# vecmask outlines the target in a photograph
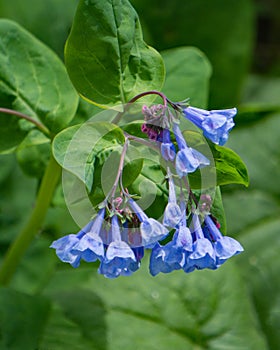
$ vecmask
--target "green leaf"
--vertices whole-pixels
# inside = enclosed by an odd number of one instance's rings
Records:
[[[62,291],[51,293],[51,298],[54,302],[54,306],[50,321],[46,329],[46,333],[41,344],[41,348],[58,349],[84,349],[103,350],[107,349],[107,338],[106,315],[105,306],[102,299],[96,294],[90,290],[85,290],[77,288],[76,290]],[[59,336],[62,332],[66,335],[63,337]]]
[[[20,123],[17,117],[8,114],[0,113],[0,135],[1,133],[0,142],[0,153],[9,153],[13,152],[16,146],[24,139],[28,132],[29,131],[22,127],[22,123]],[[3,90],[1,86],[1,77],[0,79],[0,101],[3,96],[5,96],[5,92]],[[1,71],[0,74],[1,76]]]
[[[61,132],[54,138],[53,147],[54,156],[57,161],[62,167],[78,177],[85,184],[87,189],[90,191],[93,183],[95,168],[97,159],[106,160],[113,151],[118,149],[124,142],[124,136],[122,130],[115,125],[104,122],[88,122],[81,125],[77,125],[66,129]]]
[[[249,181],[247,168],[241,158],[232,150],[226,147],[217,145],[210,142],[206,142],[202,134],[194,131],[184,131],[184,136],[190,146],[196,149],[207,157],[210,161],[210,165],[206,167],[188,175],[192,188],[198,188],[201,186],[204,188],[229,184],[242,184],[248,187]],[[213,183],[214,180],[216,184]]]
[[[14,158],[13,156],[8,154],[9,155],[1,155],[0,158],[0,170],[1,168],[0,177],[0,185],[3,181],[7,180],[6,179],[10,174],[13,168],[14,164]]]
[[[2,157],[12,157],[12,167],[8,175],[2,183],[0,189],[0,243],[5,243],[5,250],[8,244],[17,236],[22,227],[34,206],[34,200],[37,184],[33,179],[24,176],[17,163],[14,155],[0,156]],[[1,174],[2,172],[2,166],[1,168]]]
[[[190,98],[190,104],[197,107],[206,108],[208,99],[209,81],[212,70],[209,62],[206,56],[198,49],[191,47],[182,47],[168,50],[161,52],[166,68],[166,78],[163,91],[170,100],[177,101],[181,101]]]
[[[54,272],[57,263],[57,259],[52,253],[49,247],[51,243],[50,239],[41,236],[32,242],[20,264],[12,280],[11,285],[15,290],[19,290],[30,294],[38,293],[45,284],[47,283]]]
[[[72,311],[73,299],[71,295],[76,293],[79,288],[89,291],[87,299],[85,294],[84,300],[90,300],[90,292],[97,303],[106,309],[105,319],[106,323],[106,338],[108,348],[128,350],[134,348],[170,350],[171,348],[178,349],[192,350],[196,348],[213,350],[224,349],[238,350],[244,348],[259,350],[268,349],[264,338],[254,318],[254,311],[245,285],[233,263],[228,262],[217,271],[197,271],[187,275],[180,270],[167,275],[162,274],[154,278],[149,275],[147,269],[147,259],[144,259],[143,266],[133,276],[117,278],[114,282],[92,272],[92,268],[68,269],[57,273],[45,291],[45,295],[61,295],[59,301],[73,318],[76,311]],[[104,320],[98,309],[92,311],[100,321],[101,329]],[[86,301],[81,300],[79,304],[83,311]],[[82,311],[76,318],[86,317]],[[78,291],[78,300],[82,297]]]
[[[246,254],[240,257],[239,262],[240,270],[245,280],[247,281],[249,290],[252,294],[256,312],[263,332],[266,334],[269,349],[277,349],[280,342],[279,326],[280,318],[280,301],[279,297],[280,281],[279,274],[280,264],[279,255],[280,243],[279,228],[280,222],[278,218],[273,218],[263,222],[258,222],[251,227],[247,227],[240,239],[244,247]]]
[[[278,184],[278,180],[280,176],[280,167],[278,166],[280,159],[279,137],[280,119],[279,113],[272,114],[262,119],[257,122],[248,124],[247,127],[243,127],[232,131],[228,143],[229,146],[242,156],[248,168],[250,176],[250,187],[257,189],[262,190],[275,196],[280,194],[280,189]]]
[[[67,41],[65,52],[65,61],[70,78],[80,95],[98,105],[105,107],[127,102],[136,95],[147,90],[160,89],[163,83],[164,75],[164,65],[160,55],[143,41],[141,27],[138,16],[128,0],[80,0],[70,35]]]
[[[242,109],[249,111],[255,112],[260,111],[267,111],[280,110],[279,93],[280,95],[280,78],[276,77],[264,77],[255,75],[251,75],[247,80],[246,84],[242,98]]]
[[[35,129],[30,131],[26,138],[23,141],[17,148],[16,153],[17,159],[24,173],[32,177],[42,178],[45,168],[49,159],[50,154],[51,150],[50,145],[50,140],[39,131]]]
[[[4,350],[19,350],[23,348],[23,346],[27,349],[37,349],[48,317],[50,306],[47,299],[40,296],[31,296],[6,288],[0,288],[0,297],[1,301],[0,306],[0,325],[1,331],[0,348]]]
[[[109,156],[105,155],[103,152],[97,156],[94,162],[94,168],[95,168],[93,181],[93,185],[89,196],[91,201],[94,206],[101,202],[110,191],[115,181],[117,174],[121,155],[122,147],[119,147],[111,152]],[[122,183],[124,188],[129,187],[136,179],[141,172],[143,164],[143,159],[137,149],[137,148],[132,145],[129,145],[125,158],[125,164],[123,169],[122,178]]]
[[[216,187],[215,195],[213,204],[211,208],[211,213],[218,221],[221,226],[220,231],[225,234],[226,234],[227,230],[226,218],[224,209],[221,191],[220,187]]]
[[[55,133],[67,126],[74,116],[78,102],[78,96],[74,90],[67,75],[64,65],[60,60],[51,50],[20,26],[12,21],[1,19],[0,24],[0,106],[10,108],[22,112],[38,121],[40,121],[53,132]],[[14,126],[3,131],[13,140],[15,131],[17,140],[16,144],[20,141],[19,130]],[[6,118],[7,125],[14,124],[15,118],[1,115],[1,119]]]
[[[41,0],[13,0],[12,2],[9,0],[0,0],[0,17],[12,19],[13,20],[21,25],[33,34],[56,52],[62,59],[64,45],[68,35],[77,4],[78,0],[47,0],[49,1]]]
[[[161,217],[164,211],[167,202],[168,194],[167,188],[164,184],[165,179],[161,167],[155,160],[153,162],[150,158],[144,160],[143,169],[142,167],[141,173],[133,184],[129,187],[129,191],[131,194],[135,194],[140,197],[138,203],[141,207],[147,214],[147,215],[152,217],[157,218]]]

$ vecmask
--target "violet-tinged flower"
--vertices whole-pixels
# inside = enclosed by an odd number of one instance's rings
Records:
[[[181,209],[177,203],[176,196],[175,188],[172,176],[168,168],[169,184],[169,196],[168,203],[165,209],[164,213],[163,224],[166,226],[173,228],[178,224],[181,219],[182,215]]]
[[[176,156],[176,162],[175,162],[177,174],[181,177],[185,176],[189,173],[193,172],[199,168],[205,167],[210,164],[210,161],[202,154],[196,150],[190,147],[188,147],[186,142],[179,128],[178,124],[174,123],[173,128],[179,149]]]
[[[129,204],[130,206],[137,216],[141,223],[140,225],[141,239],[141,246],[146,247],[150,247],[156,242],[161,240],[167,236],[169,232],[161,223],[156,220],[152,218],[149,218],[133,199],[129,198]]]
[[[77,234],[70,234],[60,238],[52,243],[50,247],[56,249],[56,253],[60,260],[64,262],[70,263],[73,267],[78,267],[80,264],[80,260],[81,260],[80,256],[79,256],[73,252],[73,248],[80,240],[89,230],[91,227],[94,221],[90,221],[87,225],[80,230]]]
[[[183,110],[184,116],[188,119],[201,129],[202,129],[204,136],[210,139],[214,143],[220,145],[224,145],[228,138],[228,134],[235,124],[234,125],[233,118],[237,112],[236,108],[221,110],[215,110],[209,111],[189,106]]]
[[[176,151],[175,146],[171,141],[170,136],[170,132],[168,129],[164,129],[163,132],[162,136],[161,151],[162,157],[167,161],[174,161],[176,155]]]
[[[94,220],[92,220],[81,230],[76,234],[71,234],[63,237],[53,242],[50,247],[56,249],[56,253],[61,261],[70,263],[74,267],[78,267],[82,258],[86,261],[95,261],[102,258],[104,254],[104,250],[102,240],[98,235],[101,228],[104,217],[105,209],[101,209],[97,215]]]
[[[185,272],[190,272],[194,270],[194,268],[199,269],[209,268],[210,269],[217,269],[215,252],[212,244],[208,239],[204,237],[202,229],[200,224],[199,219],[197,214],[193,214],[193,231],[192,233],[194,237],[193,251],[188,257],[183,268]]]
[[[213,221],[210,216],[206,216],[205,221],[205,225],[203,229],[204,234],[215,242],[213,244],[216,256],[216,264],[219,266],[225,262],[229,258],[240,253],[244,250],[239,242],[232,238],[227,236],[223,236]]]
[[[184,266],[186,259],[192,251],[193,247],[193,243],[192,236],[190,231],[186,225],[186,217],[185,212],[186,210],[185,203],[181,202],[181,220],[173,236],[172,240],[163,246],[157,244],[152,250],[150,261],[150,266],[149,266],[151,275],[156,276],[159,272],[168,273],[180,269]]]
[[[100,235],[101,234],[102,226],[104,219],[105,212],[105,208],[102,208],[98,213],[94,220],[92,225],[90,229],[79,241],[72,249],[73,253],[79,256],[79,257],[87,262],[94,262],[97,260],[102,260],[104,257],[104,243]]]
[[[114,215],[111,221],[111,231],[112,241],[109,245],[106,252],[105,258],[102,260],[98,270],[98,272],[108,278],[115,278],[121,275],[130,275],[140,267],[137,261],[134,253],[130,246],[126,242],[122,241],[121,236],[120,229],[118,221],[118,216]]]

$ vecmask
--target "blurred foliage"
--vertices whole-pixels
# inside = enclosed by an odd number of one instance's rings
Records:
[[[187,275],[181,272],[151,278],[145,266],[148,256],[144,260],[143,268],[132,277],[109,281],[97,275],[95,267],[76,270],[58,263],[53,254],[47,247],[53,238],[77,229],[63,202],[61,194],[57,193],[42,231],[28,251],[9,289],[0,289],[0,349],[21,350],[24,343],[26,349],[115,349],[174,349],[182,350],[207,349],[220,350],[261,349],[279,350],[280,340],[279,329],[280,317],[280,262],[279,255],[280,243],[279,226],[280,200],[279,173],[280,155],[279,151],[280,69],[280,5],[278,0],[211,0],[211,7],[208,0],[185,1],[133,0],[144,28],[145,40],[167,56],[170,48],[189,45],[197,47],[208,57],[213,69],[210,87],[210,107],[217,108],[238,105],[240,112],[228,144],[247,164],[251,181],[249,189],[238,186],[227,186],[222,192],[229,234],[238,237],[246,251],[217,271],[202,271]],[[71,25],[77,0],[0,0],[0,16],[16,20],[63,57],[63,46]],[[37,182],[23,174],[12,155],[1,155],[0,160],[0,233],[1,254],[5,250],[31,211],[36,194]],[[93,109],[82,105],[77,120],[88,118]],[[207,97],[203,95],[197,103],[205,104]]]

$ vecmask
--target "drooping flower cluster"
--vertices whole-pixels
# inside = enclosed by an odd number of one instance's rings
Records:
[[[150,273],[154,276],[161,272],[168,273],[180,269],[187,273],[202,269],[217,269],[229,258],[243,251],[242,246],[235,239],[222,235],[219,229],[219,225],[210,213],[211,205],[211,197],[207,195],[201,195],[202,204],[197,201],[188,184],[187,175],[210,164],[209,160],[202,154],[188,145],[180,129],[178,112],[201,129],[204,135],[216,144],[223,145],[227,140],[229,131],[234,127],[233,118],[236,113],[236,109],[232,109],[217,111],[207,111],[192,107],[172,103],[174,113],[170,112],[166,105],[155,105],[151,107],[143,106],[144,121],[142,128],[142,132],[146,133],[151,142],[156,142],[162,157],[167,163],[168,194],[168,201],[163,214],[162,223],[146,214],[123,186],[121,182],[125,156],[130,138],[126,134],[126,140],[121,158],[117,177],[111,191],[100,206],[96,215],[89,223],[76,234],[70,234],[53,242],[51,246],[56,252],[61,261],[69,263],[74,267],[78,267],[82,261],[89,262],[99,262],[98,272],[108,278],[115,278],[119,276],[128,276],[139,269],[145,249],[151,249],[150,262]],[[176,193],[180,187],[180,198],[178,203]],[[119,197],[116,198],[116,191],[119,185]],[[179,187],[174,184],[175,177],[179,183]],[[171,165],[176,170],[174,175],[171,171]]]
[[[98,272],[109,278],[115,278],[121,275],[128,276],[137,270],[143,257],[145,248],[150,247],[167,236],[169,231],[166,227],[156,220],[147,216],[134,200],[130,198],[127,204],[123,209],[119,209],[111,216],[111,210],[104,207],[100,209],[95,218],[88,223],[79,233],[65,236],[53,242],[51,248],[56,249],[56,253],[61,261],[69,263],[74,267],[79,267],[81,260],[91,262],[100,261]],[[123,225],[121,220],[124,220]]]

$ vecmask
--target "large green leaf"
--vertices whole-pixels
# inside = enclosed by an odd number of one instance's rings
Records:
[[[162,91],[167,95],[168,98],[174,101],[181,101],[190,98],[190,104],[197,107],[206,108],[208,99],[209,81],[211,73],[211,66],[206,56],[198,49],[191,47],[182,47],[168,50],[161,52],[166,68],[166,77],[165,84]]]
[[[0,348],[4,350],[19,350],[23,348],[30,349],[38,349],[40,339],[47,320],[50,307],[50,305],[47,299],[39,296],[31,296],[5,288],[0,288],[0,297],[1,301],[0,306],[0,327],[1,331]]]
[[[94,273],[91,268],[61,271],[56,274],[44,294],[51,296],[63,309],[66,317],[80,325],[86,317],[93,317],[85,310],[91,308],[93,314],[100,320],[99,327],[104,327],[103,334],[106,338],[108,350],[144,349],[183,349],[187,350],[200,349],[218,350],[227,349],[235,350],[244,349],[266,350],[267,346],[258,326],[254,319],[254,313],[248,298],[247,290],[234,265],[229,262],[217,271],[197,271],[187,275],[183,272],[179,271],[166,275],[162,274],[155,278],[148,275],[146,258],[141,269],[129,278],[125,277],[112,281]],[[84,326],[84,334],[93,334],[95,327],[89,328]],[[104,306],[106,313],[102,313],[96,305]],[[81,301],[82,294],[78,289],[82,290],[87,289],[87,293],[83,292],[84,296]],[[81,309],[81,313],[75,312],[78,305]],[[95,305],[90,306],[91,300],[95,300]],[[104,349],[101,343],[97,349]],[[73,348],[77,345],[75,341]]]
[[[204,188],[229,184],[240,184],[248,186],[249,181],[248,172],[246,166],[238,154],[229,148],[217,145],[210,142],[208,143],[201,134],[195,131],[186,131],[183,133],[189,145],[195,148],[207,157],[210,161],[210,165],[206,167],[188,175],[191,184],[194,188],[198,188],[201,186]]]
[[[246,162],[250,175],[250,188],[244,192],[240,190],[236,191],[235,187],[231,187],[223,194],[229,232],[237,234],[245,250],[238,261],[238,266],[247,284],[248,289],[252,295],[253,306],[263,332],[266,336],[269,349],[278,349],[280,341],[278,327],[280,320],[279,290],[280,286],[279,271],[280,266],[279,251],[280,247],[279,232],[279,163],[280,159],[279,148],[279,114],[272,114],[258,120],[249,120],[238,129],[232,131],[229,143],[232,148],[238,151]]]
[[[12,19],[21,25],[54,50],[61,57],[63,57],[63,50],[66,39],[69,33],[69,31],[78,1],[79,0],[47,0],[49,1],[41,0],[13,0],[12,2],[9,0],[0,0],[0,17]]]
[[[258,317],[263,330],[267,337],[267,342],[271,349],[277,349],[280,342],[279,326],[280,304],[279,294],[280,286],[280,280],[279,276],[280,262],[279,255],[280,243],[279,228],[280,222],[278,218],[271,218],[271,220],[254,225],[250,228],[246,228],[242,236],[241,241],[245,248],[246,253],[240,258],[240,270],[248,284],[250,290],[252,294]]]
[[[15,147],[24,139],[28,132],[25,128],[20,125],[22,124],[18,122],[18,118],[14,116],[2,113],[0,113],[0,130],[1,135],[0,140],[0,152],[6,153],[10,153],[14,151]],[[1,101],[1,97],[5,96],[5,93],[1,87],[1,80],[0,83],[0,87],[1,91],[0,96]]]
[[[278,184],[278,180],[280,176],[280,166],[279,168],[280,155],[279,140],[280,114],[273,114],[254,123],[248,124],[247,127],[243,127],[238,130],[233,130],[229,139],[228,144],[234,150],[241,155],[248,168],[250,176],[250,185],[256,189],[261,189],[274,195],[280,195],[280,188]]]
[[[51,152],[50,141],[47,137],[37,130],[31,130],[23,141],[17,148],[16,153],[17,159],[23,171],[28,175],[32,177],[36,177],[40,178],[43,176],[45,168],[47,164]]]
[[[254,75],[248,77],[243,94],[242,99],[242,108],[252,112],[261,111],[267,111],[279,110],[280,108],[279,93],[280,95],[280,78],[276,77],[265,77]]]
[[[138,16],[128,0],[80,0],[71,32],[66,44],[65,57],[66,66],[70,77],[78,92],[85,98],[100,106],[109,106],[126,102],[136,95],[147,90],[160,89],[163,83],[164,75],[164,65],[160,55],[143,41],[141,28]]]
[[[74,116],[78,102],[78,96],[74,90],[70,82],[63,64],[57,56],[51,50],[20,26],[12,21],[0,19],[0,106],[10,108],[22,112],[35,119],[42,122],[46,126],[54,133],[67,126]],[[14,130],[14,126],[10,129],[4,129],[5,133],[13,140]],[[6,118],[8,126],[10,116],[1,114],[1,120]]]
[[[91,190],[93,182],[95,167],[97,158],[102,160],[106,160],[110,154],[124,143],[124,136],[122,130],[115,125],[104,122],[89,122],[82,125],[78,125],[65,129],[56,136],[53,143],[53,152],[57,161],[62,167],[75,175],[85,184],[87,189]]]

